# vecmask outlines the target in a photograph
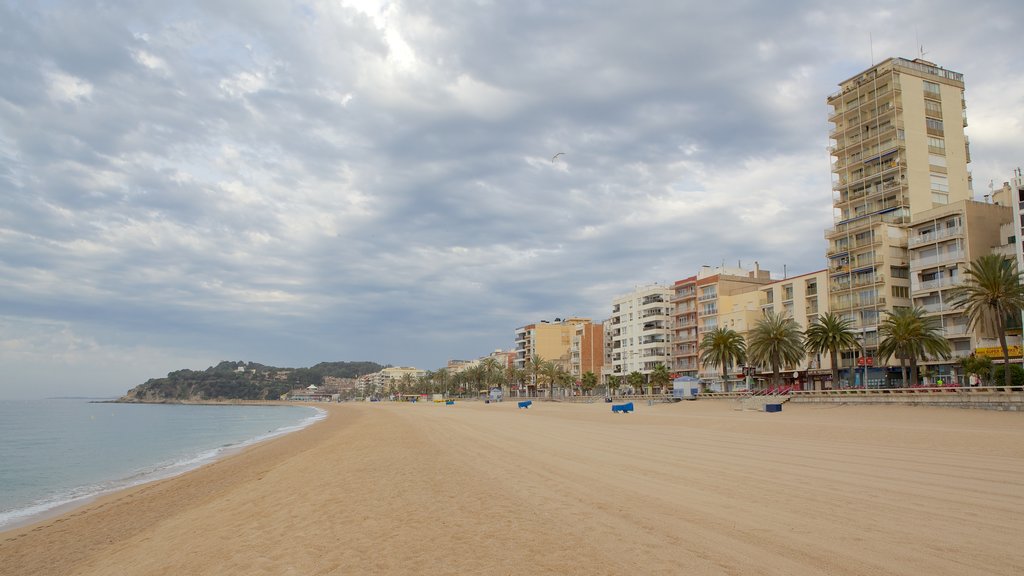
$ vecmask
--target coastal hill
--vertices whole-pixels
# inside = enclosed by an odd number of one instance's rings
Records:
[[[314,385],[321,386],[325,377],[350,379],[379,371],[386,366],[371,362],[323,362],[308,368],[280,368],[252,362],[240,362],[223,361],[216,365],[200,371],[186,369],[170,372],[166,377],[151,379],[131,389],[120,400],[124,402],[168,402],[222,400],[275,400],[290,390]]]

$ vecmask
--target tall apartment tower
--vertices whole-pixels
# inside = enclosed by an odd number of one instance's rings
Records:
[[[671,370],[672,366],[671,340],[672,330],[672,315],[671,302],[673,295],[672,287],[653,284],[636,288],[633,292],[614,298],[612,304],[612,313],[609,323],[612,338],[610,375],[620,377],[635,371],[647,376],[660,364]]]
[[[882,313],[896,307],[911,306],[909,256],[907,248],[907,229],[912,214],[971,198],[971,181],[967,166],[970,160],[968,140],[964,133],[966,122],[963,76],[919,59],[890,58],[841,83],[841,90],[827,98],[832,125],[831,145],[835,225],[826,231],[829,278],[829,309],[852,320],[864,343],[869,365],[873,363],[878,340],[877,329]]]

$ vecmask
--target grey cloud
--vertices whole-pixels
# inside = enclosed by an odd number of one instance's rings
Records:
[[[831,223],[825,97],[844,78],[863,68],[868,26],[883,50],[907,44],[905,22],[914,17],[931,37],[951,26],[947,12],[979,25],[935,44],[935,60],[967,74],[969,105],[973,81],[999,84],[1017,70],[993,47],[1000,22],[1020,22],[1021,9],[1012,3],[889,6],[881,2],[851,9],[809,1],[797,3],[594,3],[551,6],[538,3],[398,3],[380,20],[334,3],[176,3],[0,5],[0,245],[0,313],[45,327],[65,322],[115,351],[141,340],[173,357],[243,358],[285,365],[339,359],[366,359],[431,368],[510,344],[516,325],[573,313],[602,318],[614,296],[649,281],[672,282],[706,264],[758,261],[778,274],[807,272],[824,266],[822,231]],[[1011,165],[1023,150],[1002,148],[975,140],[977,166]],[[378,22],[405,39],[417,60],[404,63]],[[63,81],[67,99],[47,92]]]

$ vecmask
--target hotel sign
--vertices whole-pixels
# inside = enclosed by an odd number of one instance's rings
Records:
[[[1003,353],[1001,347],[984,347],[984,348],[975,348],[975,355],[997,359],[1003,358]],[[1022,347],[1019,345],[1008,345],[1008,352],[1010,358],[1020,358],[1022,355]]]

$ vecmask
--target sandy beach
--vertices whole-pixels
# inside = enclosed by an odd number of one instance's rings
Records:
[[[265,443],[185,475],[119,492],[38,524],[0,533],[0,575],[158,575],[545,574],[1010,575],[1024,572],[1024,414],[938,408],[786,405],[780,414],[737,411],[732,401],[702,401],[638,407],[632,415],[612,415],[607,404],[537,404],[525,411],[514,403],[331,404],[328,419],[307,429]]]

